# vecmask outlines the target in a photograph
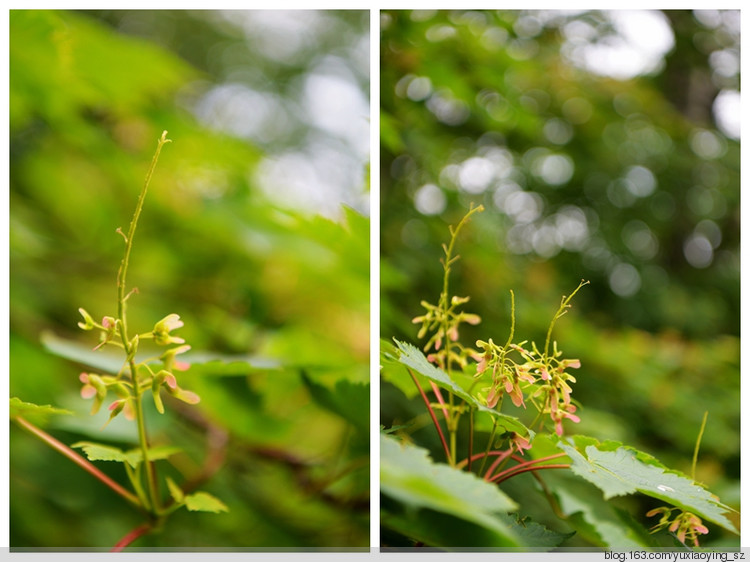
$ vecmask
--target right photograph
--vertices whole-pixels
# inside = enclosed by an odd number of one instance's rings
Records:
[[[740,18],[739,10],[497,11],[381,11],[380,217],[381,225],[380,550],[526,551],[687,549],[736,550],[740,547]]]

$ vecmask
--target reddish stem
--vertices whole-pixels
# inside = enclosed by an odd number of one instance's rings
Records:
[[[491,481],[491,477],[494,471],[500,463],[504,461],[512,453],[512,449],[505,451],[501,451],[497,458],[490,467],[485,474],[484,479],[490,481]]]
[[[486,456],[494,456],[503,455],[507,454],[507,451],[490,451],[486,453],[483,452],[471,455],[471,463]],[[458,464],[457,462],[456,468],[461,468],[469,462],[468,458],[461,460]]]
[[[443,398],[439,388],[433,381],[429,382],[438,402],[440,403],[443,413],[447,422],[449,415],[448,408]]]
[[[110,552],[121,552],[126,547],[140,537],[146,534],[152,530],[152,526],[151,523],[145,523],[133,529],[117,542]]]
[[[501,472],[491,477],[489,481],[500,482],[511,476],[524,472],[530,469],[547,468],[551,467],[558,468],[566,468],[571,465],[545,465],[541,467],[533,467],[533,465],[560,457],[566,456],[566,453],[560,453],[541,458],[523,462],[522,458],[514,454],[512,458],[520,463]]]
[[[570,468],[570,464],[548,464],[550,465],[534,466],[528,466],[524,468],[518,469],[518,466],[513,468],[512,472],[505,471],[497,475],[490,479],[491,482],[501,483],[501,482],[519,474],[530,471],[534,471],[546,469],[557,469]],[[505,473],[505,477],[499,478],[504,475]]]
[[[142,508],[141,503],[137,497],[125,489],[102,472],[87,460],[78,454],[69,447],[56,439],[47,433],[21,417],[16,417],[15,421],[25,429],[81,467],[125,499],[137,507]]]
[[[474,411],[472,408],[470,411],[470,419],[469,417],[470,424],[469,439],[467,463],[467,471],[471,473],[472,465],[473,444],[474,430]]]
[[[447,458],[451,460],[450,450],[444,435],[426,394],[413,373],[410,369],[407,369],[419,391],[427,407],[429,413],[437,430],[446,454]]]

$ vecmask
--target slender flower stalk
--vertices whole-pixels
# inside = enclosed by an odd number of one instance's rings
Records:
[[[139,218],[142,211],[147,191],[161,151],[163,146],[171,141],[167,137],[167,131],[163,131],[150,165],[125,239],[125,253],[118,272],[117,283],[119,332],[121,337],[122,344],[128,359],[128,366],[134,393],[133,405],[138,429],[139,441],[144,463],[151,507],[155,515],[159,513],[159,503],[155,471],[153,465],[148,456],[148,439],[145,426],[143,408],[140,385],[138,380],[135,356],[138,340],[130,340],[128,336],[127,325],[126,302],[131,293],[126,294],[126,279],[133,242]]]

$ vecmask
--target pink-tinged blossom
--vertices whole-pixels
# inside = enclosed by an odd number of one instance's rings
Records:
[[[498,402],[501,394],[497,392],[495,387],[493,386],[490,391],[487,397],[487,407],[494,408]]]
[[[523,450],[528,450],[532,447],[528,440],[517,433],[513,433],[513,436],[511,440],[511,445],[516,451],[522,455],[524,454]]]
[[[570,368],[577,369],[581,367],[581,363],[579,359],[572,359],[570,360],[563,360],[562,362],[562,366],[565,370],[565,368]]]
[[[170,349],[164,352],[160,358],[161,358],[164,363],[164,370],[170,371],[173,369],[184,371],[190,367],[189,363],[182,361],[176,360],[175,356],[179,354],[184,353],[190,350],[191,346],[187,345],[183,345],[178,347]]]
[[[165,376],[165,378],[164,379],[167,385],[172,389],[177,389],[178,387],[177,383],[176,378],[173,374],[169,373]]]
[[[169,335],[171,331],[184,326],[184,324],[180,319],[179,315],[175,314],[170,314],[155,324],[153,332],[155,343],[159,345],[181,344],[185,343],[185,339]]]
[[[571,404],[565,404],[560,408],[556,401],[553,401],[550,414],[552,419],[555,424],[555,430],[558,436],[562,436],[563,430],[562,421],[567,418],[568,419],[575,423],[580,423],[580,418],[576,415],[574,413],[577,409],[575,405]]]
[[[83,399],[88,399],[93,398],[97,394],[97,390],[89,381],[89,375],[86,373],[82,373],[79,375],[79,379],[84,385],[81,389],[80,393]]]

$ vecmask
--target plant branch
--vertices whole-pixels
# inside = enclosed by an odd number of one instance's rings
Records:
[[[138,538],[147,534],[153,529],[153,525],[150,523],[145,523],[136,527],[129,532],[121,539],[117,542],[110,552],[121,552],[124,548],[128,546]]]
[[[507,453],[507,451],[489,451],[491,452],[478,453],[471,455],[471,463],[482,458],[486,458],[489,456],[494,456],[503,455]],[[470,458],[466,458],[456,464],[456,468],[462,468],[468,464]]]
[[[492,482],[501,483],[501,482],[519,474],[530,471],[534,471],[546,469],[561,469],[570,468],[570,464],[548,464],[550,465],[534,466],[528,466],[519,470],[517,466],[496,475],[489,480]],[[505,476],[501,478],[504,474]]]
[[[501,463],[507,460],[512,453],[512,449],[508,449],[507,451],[501,451],[496,460],[492,464],[485,474],[484,479],[490,481],[491,481],[491,477],[494,472]]]
[[[581,288],[589,283],[589,281],[582,280],[577,288],[567,297],[563,297],[561,304],[558,310],[550,323],[546,337],[544,352],[544,357],[548,356],[549,346],[553,329],[556,322],[562,316],[567,313],[567,309],[571,307],[570,302],[575,295]]]
[[[126,279],[133,242],[138,220],[142,211],[146,194],[162,148],[166,144],[172,141],[166,138],[167,131],[163,131],[158,143],[150,165],[141,191],[139,195],[133,217],[130,223],[127,235],[124,237],[126,245],[125,253],[118,272],[117,280],[118,302],[118,319],[121,339],[126,355],[134,390],[134,406],[138,429],[139,441],[144,463],[150,503],[152,512],[159,513],[159,505],[155,469],[148,456],[148,441],[145,426],[140,387],[137,378],[137,367],[135,361],[135,355],[137,344],[137,338],[135,343],[129,339],[127,328],[126,301],[130,294],[126,294]]]
[[[520,463],[501,472],[491,477],[489,480],[500,482],[516,474],[524,472],[534,465],[561,457],[566,456],[566,453],[560,453],[537,459],[525,461],[520,457],[516,455],[512,455],[512,458]],[[534,469],[541,468],[566,468],[571,465],[545,465],[534,467]]]
[[[451,453],[442,430],[432,408],[431,408],[429,400],[426,394],[419,384],[418,380],[410,369],[407,369],[419,391],[424,401],[430,415],[437,430],[448,460],[451,461]]]
[[[22,427],[31,433],[51,447],[88,472],[119,495],[135,506],[139,508],[143,507],[138,498],[110,478],[91,463],[73,450],[44,431],[21,417],[14,417],[15,421]]]
[[[431,381],[430,382],[431,387],[435,395],[437,400],[440,404],[445,417],[447,422],[449,419],[449,409],[444,400],[441,393],[439,388],[435,382]]]
[[[695,480],[695,476],[697,461],[700,445],[704,432],[706,425],[708,415],[708,411],[705,411],[704,414],[700,430],[697,438],[692,461],[692,469],[691,476],[693,480]]]

